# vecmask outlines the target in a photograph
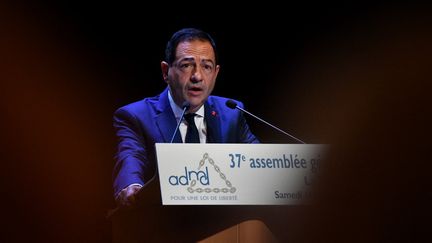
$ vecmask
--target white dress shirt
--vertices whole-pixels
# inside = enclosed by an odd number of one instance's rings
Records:
[[[200,143],[206,143],[206,125],[204,121],[204,117],[205,111],[204,106],[203,104],[195,114],[194,120],[199,133]],[[176,104],[173,99],[170,93],[171,92],[168,92],[168,96],[171,108],[175,116],[177,122],[179,122],[179,120],[183,111],[183,109]],[[179,127],[179,129],[183,143],[184,143],[186,135],[187,129],[187,124],[184,118]]]

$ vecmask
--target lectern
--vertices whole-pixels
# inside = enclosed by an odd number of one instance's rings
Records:
[[[309,180],[315,173],[323,151],[323,145],[290,144],[286,145],[258,144],[156,144],[158,167],[158,172],[140,191],[137,197],[138,203],[134,209],[118,209],[111,216],[113,228],[113,242],[197,242],[242,222],[249,220],[258,220],[263,222],[277,238],[285,238],[288,233],[287,229],[295,229],[295,223],[286,217],[295,218],[304,208],[307,203]]]

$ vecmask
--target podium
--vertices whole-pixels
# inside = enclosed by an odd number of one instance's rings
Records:
[[[160,174],[164,174],[159,171],[139,192],[137,196],[138,203],[134,209],[119,209],[111,216],[113,235],[113,242],[197,242],[244,222],[248,222],[253,231],[248,233],[259,234],[260,229],[268,238],[279,239],[286,239],[289,233],[286,229],[295,229],[296,224],[295,220],[287,220],[287,218],[298,219],[296,215],[300,213],[305,206],[301,205],[267,205],[263,204],[257,205],[235,205],[231,204],[225,205],[163,205],[162,200]],[[158,170],[164,169],[160,162],[160,157],[158,154]],[[274,236],[267,236],[270,234],[266,230],[271,231]],[[237,148],[231,151],[240,151]],[[227,178],[229,173],[225,171]],[[239,242],[235,240],[227,242]],[[234,147],[239,145],[228,145]],[[205,152],[210,150],[204,148]]]
[[[248,221],[257,220],[265,224],[272,233],[276,239],[283,239],[288,238],[287,231],[288,228],[294,228],[295,224],[287,221],[286,215],[296,218],[295,215],[299,214],[299,206],[251,206],[247,205],[229,206],[220,205],[216,206],[205,205],[199,206],[163,206],[160,201],[149,199],[152,198],[160,198],[160,192],[158,192],[158,181],[153,181],[140,191],[140,197],[138,207],[129,210],[121,209],[111,216],[112,224],[113,242],[197,242],[212,236],[238,224]],[[259,234],[262,232],[257,232],[255,227],[254,233]],[[263,230],[261,226],[259,230]]]

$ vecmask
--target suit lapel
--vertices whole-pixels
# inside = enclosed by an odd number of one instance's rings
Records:
[[[168,87],[160,94],[160,98],[156,106],[158,113],[155,118],[159,130],[162,135],[164,142],[169,143],[174,132],[176,127],[177,123],[176,119],[169,103],[168,94]],[[207,143],[222,143],[221,125],[220,116],[212,103],[209,99],[205,104],[205,118],[207,125]],[[182,143],[181,135],[178,130],[173,142],[176,143]]]
[[[222,143],[221,128],[221,124],[220,117],[218,113],[215,109],[211,101],[207,101],[205,104],[205,117],[207,125],[207,142],[210,143]]]
[[[161,93],[159,101],[157,104],[157,109],[158,113],[156,116],[156,123],[159,129],[159,130],[163,137],[164,142],[169,143],[174,132],[177,124],[176,119],[172,110],[169,103],[168,94],[168,87]],[[173,143],[180,143],[182,142],[179,130],[174,139]]]

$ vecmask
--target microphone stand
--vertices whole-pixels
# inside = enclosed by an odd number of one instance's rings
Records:
[[[281,129],[260,118],[242,108],[238,106],[236,102],[232,100],[227,100],[226,105],[227,106],[232,109],[234,109],[236,108],[245,113],[262,122],[269,126],[286,135],[303,144],[307,144],[305,142],[284,131]]]
[[[185,101],[183,104],[183,109],[180,119],[177,124],[176,128],[170,141],[170,143],[173,143],[173,141],[177,132],[182,121],[185,113],[189,108],[190,106],[189,102]]]

